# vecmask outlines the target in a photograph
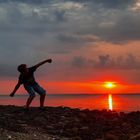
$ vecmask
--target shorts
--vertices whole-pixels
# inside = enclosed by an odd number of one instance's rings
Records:
[[[29,93],[30,96],[35,96],[35,92],[36,92],[40,95],[45,95],[46,93],[46,91],[37,83],[35,83],[31,85],[24,85],[25,90]]]

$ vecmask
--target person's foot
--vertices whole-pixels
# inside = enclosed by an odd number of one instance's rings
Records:
[[[23,110],[26,112],[30,111],[29,110],[29,107],[24,106]]]
[[[44,107],[39,107],[39,109],[43,111],[47,109]]]

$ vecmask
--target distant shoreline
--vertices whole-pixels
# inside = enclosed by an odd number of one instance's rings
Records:
[[[55,94],[54,93],[50,94],[46,94],[49,96],[73,96],[71,95],[76,96],[87,96],[100,95],[107,95],[112,93],[108,93],[104,94],[106,93],[98,93],[100,94],[96,93],[86,93],[88,94],[84,93],[77,93],[79,94],[75,93],[66,93],[60,94],[62,93],[58,94],[60,93],[56,94],[55,92]],[[111,94],[114,95],[140,95],[140,93],[113,93]],[[18,93],[14,96],[28,96],[28,94],[27,93],[23,94],[22,92],[22,94]],[[0,96],[9,96],[9,94],[0,94]]]

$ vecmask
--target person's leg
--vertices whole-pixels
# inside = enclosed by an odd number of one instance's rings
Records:
[[[40,107],[44,107],[44,103],[46,94],[42,94],[44,95],[40,95]]]
[[[29,96],[26,103],[26,108],[28,109],[31,103],[35,96]]]
[[[46,95],[46,92],[40,85],[36,84],[33,86],[35,91],[40,95],[40,107],[43,108],[44,106],[45,99]]]
[[[29,96],[26,102],[25,108],[28,109],[33,100],[35,96],[35,93],[33,88],[31,87],[33,86],[24,86],[26,90],[29,94]]]

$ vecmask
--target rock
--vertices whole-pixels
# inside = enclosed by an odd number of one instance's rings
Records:
[[[67,118],[65,116],[61,116],[62,121],[63,120]]]
[[[89,132],[89,127],[85,126],[84,126],[79,129],[83,132],[82,133],[88,134]]]
[[[25,128],[26,127],[29,125],[25,124],[20,124],[20,126]]]
[[[47,125],[46,128],[52,130],[54,129],[54,126],[50,125]]]
[[[62,128],[64,126],[64,122],[60,121],[59,123],[58,121],[58,126],[59,124]]]
[[[119,140],[118,136],[108,133],[108,135],[107,133],[104,139],[105,140]]]
[[[137,134],[132,136],[131,136],[129,140],[140,140],[140,133]]]
[[[10,135],[6,136],[8,137],[8,140],[12,139],[12,136]]]
[[[77,136],[78,137],[72,137],[72,140],[83,140],[81,138]]]
[[[84,118],[88,117],[87,116],[85,113],[79,113],[79,117]]]
[[[76,117],[75,117],[72,119],[76,122],[80,122],[80,120]]]
[[[38,135],[35,134],[32,136],[36,137]]]
[[[28,113],[23,112],[23,107],[9,106],[0,106],[0,140],[8,139],[8,135],[11,140],[15,140],[17,134],[23,140],[29,139],[40,140],[51,140],[55,139],[62,140],[140,140],[140,112],[123,113],[123,112],[119,113],[106,110],[87,110],[73,109],[65,107],[46,107],[46,111],[41,111],[36,107],[31,107]],[[3,139],[3,134],[5,133],[5,130],[9,131],[7,132]]]
[[[33,120],[35,124],[42,125],[44,125],[44,122],[46,122],[46,119],[45,118],[41,116],[37,116],[37,117],[33,119],[35,120]]]
[[[73,135],[77,135],[78,133],[78,131],[79,129],[75,127],[71,129],[71,131]]]
[[[122,122],[122,127],[126,129],[130,129],[131,127],[131,125],[129,123],[125,122],[123,124]]]

